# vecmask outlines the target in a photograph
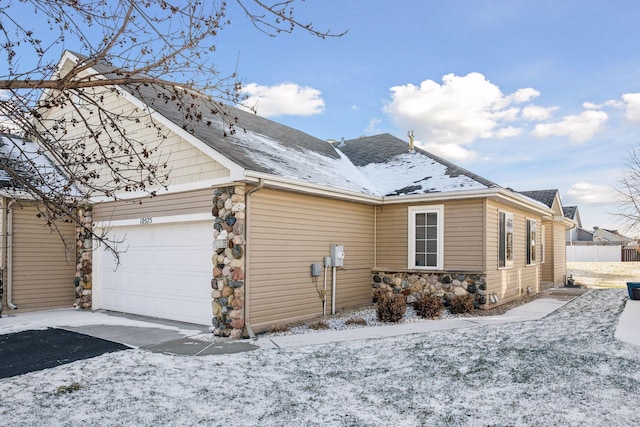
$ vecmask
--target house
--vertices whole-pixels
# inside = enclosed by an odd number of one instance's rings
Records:
[[[631,243],[635,242],[635,239],[623,235],[617,230],[610,230],[601,228],[597,226],[594,226],[593,237],[594,242],[604,242],[620,244],[623,246],[625,246]]]
[[[565,206],[564,209],[565,217],[571,221],[572,221],[574,225],[571,229],[567,230],[566,241],[569,246],[573,242],[581,242],[594,241],[594,237],[593,233],[583,228],[580,215],[579,210],[577,206]]]
[[[571,221],[575,226],[571,229],[567,231],[566,240],[566,246],[567,260],[571,262],[608,262],[637,261],[640,257],[637,247],[637,242],[632,238],[622,235],[616,230],[608,230],[595,226],[592,232],[583,228],[579,212],[577,206],[564,207],[565,217]]]
[[[83,253],[83,269],[78,271],[82,307],[119,311],[213,325],[217,334],[238,337],[264,330],[275,324],[312,318],[344,308],[367,305],[382,292],[404,293],[410,299],[425,291],[448,299],[458,294],[472,298],[478,308],[491,308],[540,289],[544,273],[553,281],[563,278],[564,249],[558,254],[556,233],[564,235],[567,225],[559,205],[554,207],[500,186],[388,134],[350,140],[334,145],[291,128],[232,107],[226,107],[238,130],[225,136],[225,124],[206,99],[190,93],[189,111],[177,107],[160,94],[163,90],[150,85],[103,91],[104,102],[117,110],[137,117],[122,123],[123,130],[158,145],[156,156],[169,159],[172,181],[152,199],[137,193],[118,195],[119,201],[95,199],[91,210],[83,213],[83,220],[123,245],[118,267],[110,253],[99,248]],[[63,108],[45,112],[45,120],[62,120],[74,113]],[[61,60],[62,69],[82,59],[68,51]],[[67,137],[81,139],[85,131],[78,125]],[[197,120],[185,121],[194,110],[203,114]],[[105,75],[95,68],[87,71]]]
[[[9,175],[1,166],[8,162],[13,163],[13,167],[29,178],[30,185],[40,186],[45,182],[51,183],[61,176],[51,161],[45,156],[38,153],[39,145],[15,135],[0,135],[0,256],[1,261],[0,282],[0,314],[10,309],[21,312],[73,306],[75,299],[73,279],[76,268],[76,244],[75,233],[76,227],[71,218],[63,218],[50,228],[41,212],[43,207],[35,203],[16,179]]]

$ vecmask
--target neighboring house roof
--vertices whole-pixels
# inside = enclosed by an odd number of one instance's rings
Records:
[[[564,216],[567,218],[575,221],[576,218],[575,218],[577,210],[577,206],[563,206]]]
[[[616,230],[609,230],[598,227],[594,227],[593,236],[594,234],[594,240],[606,241],[611,242],[629,242],[634,241],[634,239],[621,234]]]
[[[558,193],[558,189],[551,189],[549,190],[522,191],[518,192],[525,196],[542,203],[551,209],[553,206],[553,204]]]
[[[386,133],[379,135],[359,138],[350,140],[337,144],[337,148],[342,151],[369,181],[377,187],[382,194],[386,196],[422,194],[499,187],[498,185],[466,170],[448,161],[419,148],[415,148],[414,153],[410,153],[408,142]]]
[[[53,188],[58,188],[65,185],[68,181],[62,173],[46,155],[37,143],[16,135],[0,134],[0,189],[6,192],[19,192],[28,190],[25,181],[30,185],[42,191],[46,192]],[[8,168],[19,175],[20,179],[16,180],[7,170]]]
[[[592,232],[585,230],[581,228],[578,228],[577,233],[577,241],[592,241],[594,240],[594,236]]]

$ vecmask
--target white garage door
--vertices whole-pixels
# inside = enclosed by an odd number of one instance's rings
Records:
[[[198,222],[117,226],[111,229],[110,236],[125,240],[120,246],[124,250],[120,255],[120,264],[116,270],[113,255],[99,248],[94,254],[94,308],[99,308],[206,325],[211,325],[211,286],[212,229],[210,220]]]

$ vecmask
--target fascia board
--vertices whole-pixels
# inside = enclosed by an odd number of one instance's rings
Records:
[[[378,205],[382,200],[381,196],[369,195],[355,191],[346,190],[333,188],[316,184],[307,183],[291,179],[284,178],[269,174],[252,171],[247,171],[245,175],[247,182],[255,182],[260,179],[264,180],[265,186],[297,192],[312,194],[326,197],[352,201],[362,203]]]
[[[525,209],[532,210],[544,216],[552,217],[553,213],[552,209],[503,188],[490,188],[486,189],[482,189],[461,191],[423,194],[419,195],[403,196],[385,196],[382,204],[416,203],[421,202],[431,202],[466,199],[477,198],[490,198],[518,206]]]
[[[172,185],[167,186],[167,188],[160,188],[156,190],[156,196],[180,193],[218,187],[227,185],[231,185],[239,180],[232,180],[230,176],[225,177],[193,182],[184,184]],[[115,194],[116,197],[98,196],[90,198],[91,203],[111,202],[117,200],[127,200],[144,198],[149,197],[149,191],[136,191],[134,192],[123,192]]]

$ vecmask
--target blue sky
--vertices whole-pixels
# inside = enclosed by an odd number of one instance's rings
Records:
[[[612,212],[619,211],[614,191],[625,170],[624,159],[629,151],[640,143],[640,4],[635,0],[306,0],[295,5],[296,18],[321,30],[348,31],[342,38],[318,39],[298,30],[272,38],[256,30],[241,14],[235,1],[228,2],[233,23],[220,33],[213,59],[224,76],[237,71],[243,80],[249,104],[257,106],[257,113],[323,139],[347,139],[387,132],[406,140],[408,131],[413,129],[417,144],[503,186],[519,190],[558,189],[566,206],[578,204],[584,227],[623,228]],[[21,15],[19,2],[11,7]],[[24,23],[33,16],[17,16]],[[59,57],[63,52],[48,52]]]
[[[299,32],[272,38],[253,30],[250,24],[238,18],[222,34],[218,52],[222,69],[237,70],[244,80],[250,104],[257,103],[257,113],[324,139],[347,139],[387,132],[406,139],[408,129],[414,131],[417,144],[501,185],[519,190],[558,189],[565,205],[578,205],[584,227],[622,228],[617,219],[608,213],[617,211],[614,190],[625,169],[624,158],[631,148],[639,144],[640,124],[640,3],[633,1],[555,1],[387,0],[307,0],[295,8],[301,20],[311,20],[318,29],[349,30],[343,38],[316,39]]]

